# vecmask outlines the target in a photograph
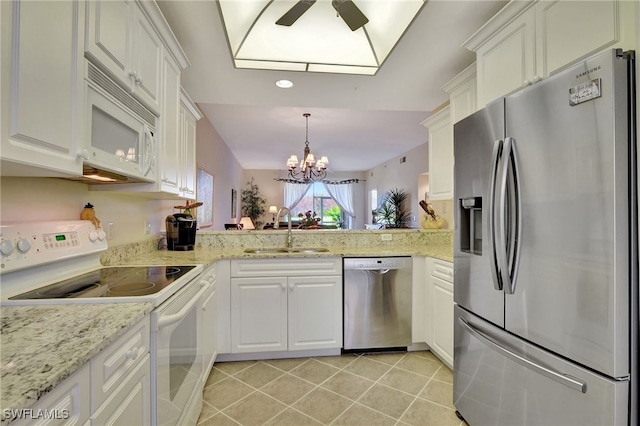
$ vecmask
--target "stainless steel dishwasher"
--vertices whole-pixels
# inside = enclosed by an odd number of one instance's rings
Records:
[[[411,332],[412,310],[412,257],[385,257],[373,258],[343,258],[344,296],[344,350],[369,349],[388,349],[405,348],[412,344]]]

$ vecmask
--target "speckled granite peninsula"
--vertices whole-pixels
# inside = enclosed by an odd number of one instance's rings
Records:
[[[0,306],[0,406],[3,410],[30,408],[40,399],[91,359],[151,311],[152,303],[123,303],[119,304],[101,303],[97,304],[40,305],[36,306]],[[3,418],[1,424],[7,424],[11,420]]]
[[[231,258],[332,257],[394,256],[425,256],[453,262],[453,230],[390,229],[386,230],[293,230],[293,247],[327,248],[329,252],[319,253],[244,253],[246,248],[286,247],[287,230],[225,231],[197,231],[195,250],[186,252],[157,250],[157,240],[118,246],[110,249],[101,256],[101,262],[105,265],[156,265],[207,264],[219,259]],[[392,235],[391,241],[381,241],[382,234]]]

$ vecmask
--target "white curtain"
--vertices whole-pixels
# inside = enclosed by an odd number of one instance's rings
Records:
[[[355,213],[353,184],[336,184],[324,183],[324,185],[329,194],[337,203],[341,209],[346,214],[351,217],[355,217]]]
[[[306,194],[311,186],[310,184],[301,184],[284,182],[284,205],[290,210],[294,208]]]

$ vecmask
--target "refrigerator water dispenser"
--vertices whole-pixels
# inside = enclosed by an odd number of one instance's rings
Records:
[[[460,199],[460,239],[461,237],[460,246],[461,250],[468,253],[482,255],[482,197],[469,197]]]

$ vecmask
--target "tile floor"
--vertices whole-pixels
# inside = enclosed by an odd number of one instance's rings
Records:
[[[368,426],[373,425],[455,426],[466,425],[456,417],[452,401],[452,372],[427,350],[417,352],[353,355],[324,357],[216,363],[205,386],[203,408],[197,424],[206,426],[243,425],[289,425],[293,426],[322,425]]]

